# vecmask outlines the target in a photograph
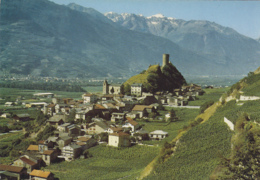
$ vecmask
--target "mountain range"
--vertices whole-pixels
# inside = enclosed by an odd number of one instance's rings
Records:
[[[177,44],[181,47],[202,55],[210,61],[227,66],[232,72],[243,73],[259,66],[260,48],[260,44],[254,39],[245,36],[228,27],[224,27],[213,22],[196,20],[186,21],[169,17],[166,17],[161,14],[153,15],[155,16],[146,17],[142,15],[130,14],[125,13],[121,14],[111,12],[109,13],[105,13],[105,16],[124,27],[135,31],[144,32],[166,38]]]
[[[0,74],[9,73],[40,76],[75,77],[85,78],[86,77],[128,77],[140,72],[151,64],[156,64],[161,63],[161,58],[164,53],[170,54],[170,60],[179,70],[184,76],[188,74],[195,75],[241,74],[246,73],[257,66],[256,55],[256,50],[260,50],[259,44],[254,44],[256,41],[243,36],[242,40],[245,39],[252,44],[239,44],[243,47],[250,47],[247,51],[251,52],[250,56],[243,51],[239,51],[234,55],[228,54],[223,58],[219,60],[220,55],[212,57],[211,54],[207,54],[203,51],[200,52],[193,49],[181,46],[181,43],[175,42],[170,39],[142,31],[132,30],[114,22],[92,8],[87,8],[72,4],[65,6],[56,4],[47,0],[2,0],[0,15]],[[235,60],[231,57],[244,57],[240,63],[240,59]],[[238,38],[242,36],[237,33]],[[236,41],[234,45],[239,46]]]

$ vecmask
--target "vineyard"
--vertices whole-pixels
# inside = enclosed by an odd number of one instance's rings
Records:
[[[229,157],[231,148],[231,136],[234,134],[223,121],[224,117],[226,117],[234,123],[235,123],[239,116],[245,112],[247,113],[251,121],[259,122],[260,118],[260,114],[256,108],[260,106],[260,101],[253,101],[245,102],[242,106],[237,104],[235,100],[229,102],[225,105],[218,108],[215,114],[206,122],[194,127],[183,136],[178,144],[177,150],[171,158],[163,164],[159,164],[155,170],[147,179],[190,179],[208,179],[214,170],[218,165],[220,161],[222,156]]]
[[[104,179],[108,180],[124,178],[125,179],[136,179],[145,166],[157,155],[159,151],[159,147],[134,146],[127,148],[121,148],[119,149],[100,145],[89,149],[89,152],[93,157],[86,159],[79,159],[74,161],[68,162],[63,162],[58,164],[54,164],[46,168],[54,173],[56,178],[57,177],[62,180],[79,179],[89,179],[93,180],[97,179],[100,180]]]

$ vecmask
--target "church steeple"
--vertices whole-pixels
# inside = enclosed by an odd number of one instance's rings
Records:
[[[109,94],[109,85],[107,81],[108,80],[104,80],[103,85],[103,94]]]

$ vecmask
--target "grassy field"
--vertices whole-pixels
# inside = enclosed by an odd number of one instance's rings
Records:
[[[103,91],[103,86],[86,86],[88,87],[83,87],[83,90],[84,88],[87,92],[92,93],[102,93]]]
[[[33,94],[38,93],[45,93],[49,92],[53,93],[58,97],[62,98],[66,98],[81,99],[81,94],[82,96],[83,92],[75,92],[57,91],[53,91],[35,90],[23,90],[15,88],[0,88],[0,98],[2,98],[2,100],[0,100],[0,104],[4,104],[5,101],[15,101],[18,96],[24,96],[26,100],[23,101],[26,102],[32,102],[36,101],[38,102],[40,101],[51,102],[51,101],[50,97],[49,99],[44,98],[40,100],[31,99],[33,98]],[[95,93],[102,93],[102,86],[90,86],[82,88],[86,90],[86,92]]]
[[[102,179],[107,180],[121,179],[132,180],[136,179],[145,166],[157,155],[159,151],[159,147],[134,146],[127,148],[123,148],[119,149],[100,145],[89,149],[89,152],[94,156],[87,159],[78,159],[74,161],[70,162],[63,162],[58,164],[54,164],[46,168],[46,170],[49,170],[55,174],[55,177],[57,177],[61,180],[81,179],[102,180]]]
[[[208,101],[213,100],[214,102],[218,101],[222,94],[226,92],[230,88],[217,88],[213,89],[204,89],[204,90],[206,93],[202,96],[197,96],[198,100],[194,101],[189,101],[188,105],[193,106],[200,106],[204,103]]]

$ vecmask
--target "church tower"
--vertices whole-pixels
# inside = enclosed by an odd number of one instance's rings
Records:
[[[105,80],[104,79],[103,86],[103,94],[109,94],[109,85],[107,81]]]

